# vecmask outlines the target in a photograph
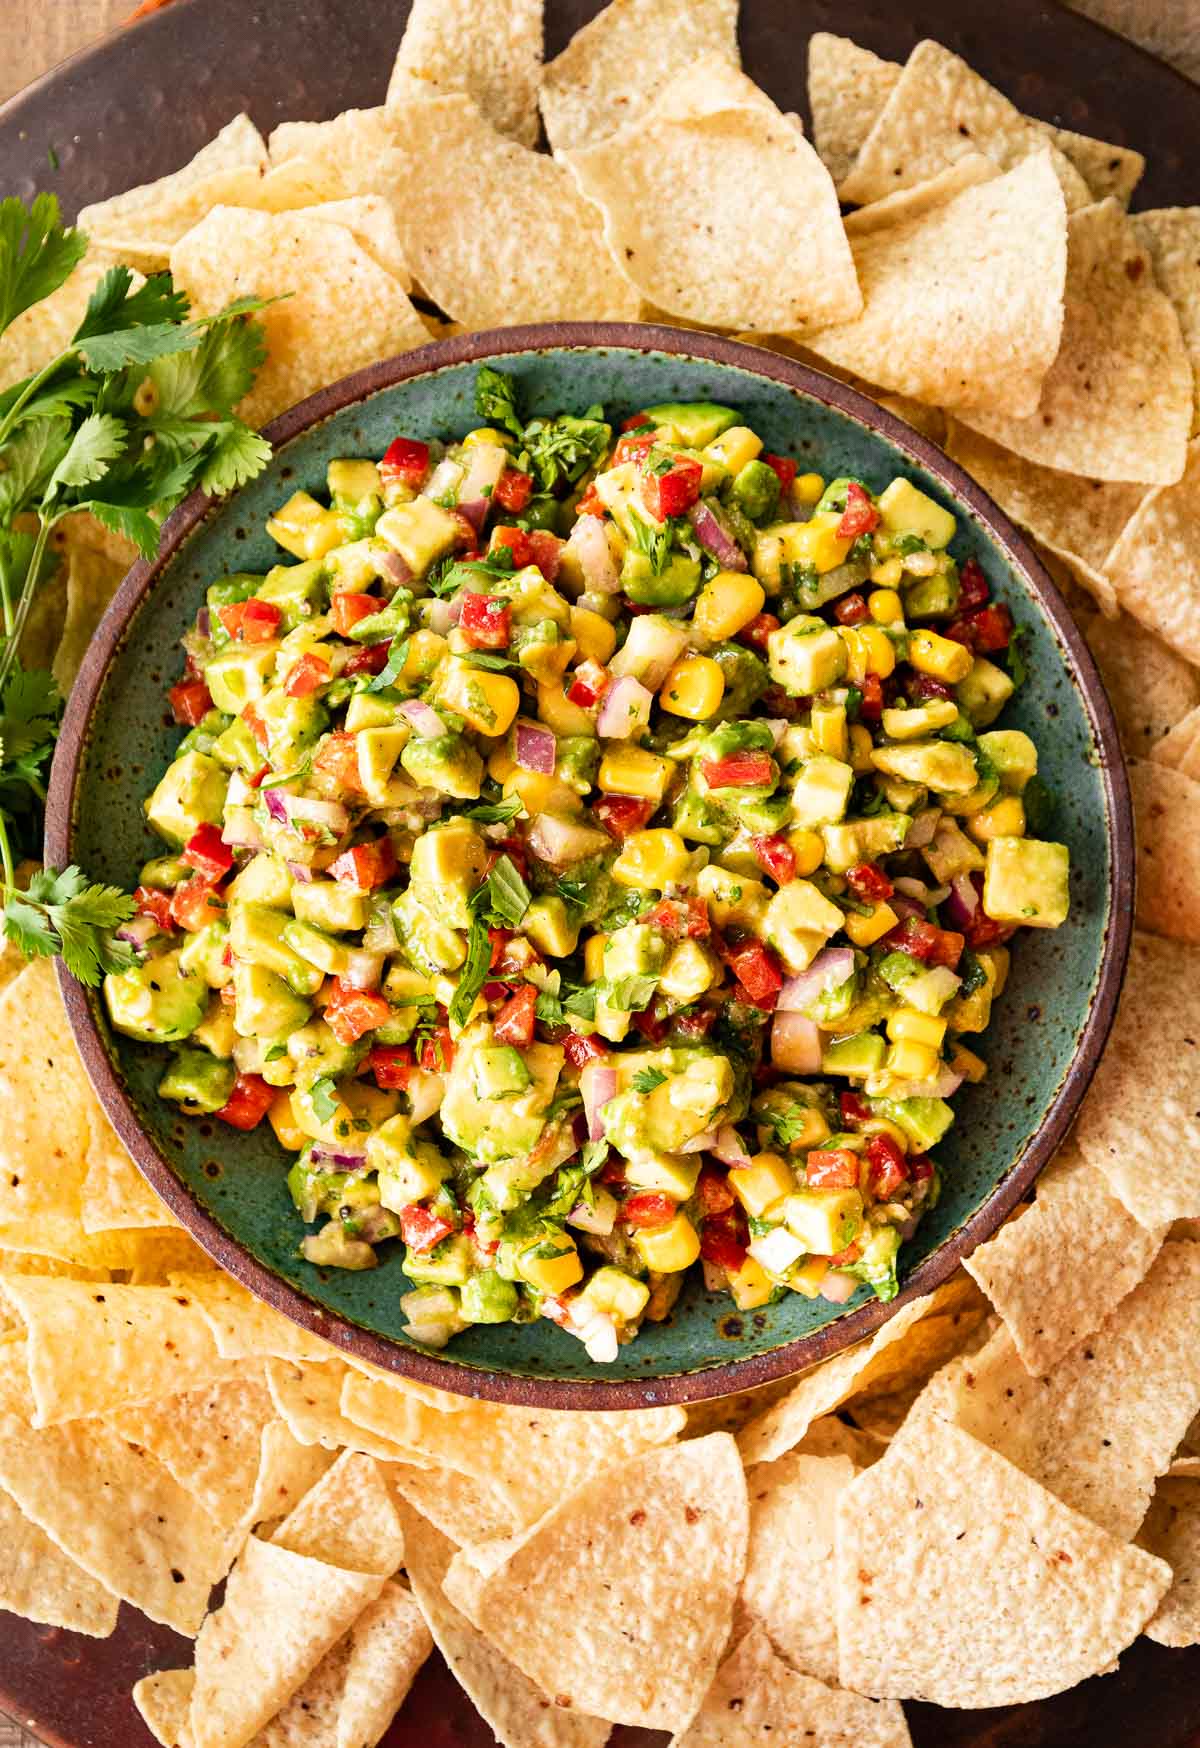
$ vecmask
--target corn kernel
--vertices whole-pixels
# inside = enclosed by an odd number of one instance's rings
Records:
[[[886,1069],[889,1074],[905,1080],[925,1081],[933,1078],[937,1074],[939,1059],[937,1050],[930,1045],[907,1039],[892,1044],[886,1060]]]
[[[636,1231],[632,1235],[634,1243],[649,1269],[664,1273],[679,1272],[689,1267],[699,1257],[700,1245],[698,1233],[686,1215],[679,1211],[670,1223],[660,1228]]]
[[[748,1167],[734,1168],[729,1172],[728,1183],[747,1213],[759,1219],[772,1205],[796,1189],[796,1179],[792,1168],[780,1155],[770,1152],[762,1152],[753,1157]]]
[[[605,937],[600,934],[592,934],[587,938],[584,948],[584,962],[585,980],[589,983],[601,980],[604,975],[604,959]]]
[[[747,1255],[739,1268],[726,1270],[728,1289],[738,1309],[751,1310],[768,1303],[775,1291],[776,1285],[752,1256]]]
[[[852,683],[861,684],[867,673],[874,673],[885,679],[894,671],[896,662],[895,647],[879,625],[865,625],[858,627],[838,626],[837,631],[846,646],[848,658],[847,677]]]
[[[542,1293],[557,1295],[583,1279],[584,1269],[573,1241],[565,1240],[571,1248],[553,1257],[537,1257],[529,1253],[538,1246],[530,1246],[518,1259],[518,1271],[526,1282]]]
[[[735,474],[760,455],[763,447],[762,439],[747,426],[736,425],[729,428],[707,445],[703,452],[704,456],[712,459],[724,466],[731,474]]]
[[[822,1283],[829,1270],[828,1260],[823,1255],[808,1259],[791,1270],[787,1278],[788,1286],[802,1295],[811,1299],[818,1297]]]
[[[897,589],[903,575],[903,565],[900,557],[894,555],[874,564],[869,580],[881,591]]]
[[[763,610],[766,597],[762,585],[753,578],[738,572],[720,571],[704,586],[696,600],[692,624],[697,634],[709,642],[718,642],[731,639]]]
[[[850,764],[856,774],[866,774],[874,769],[872,757],[873,743],[869,730],[861,724],[852,724],[849,730],[850,748]]]
[[[470,431],[463,440],[464,447],[472,448],[480,446],[497,446],[512,450],[515,441],[512,436],[490,427],[481,427]]]
[[[857,947],[867,948],[895,927],[899,919],[890,905],[885,902],[877,903],[870,916],[850,912],[846,914],[844,924],[845,932]]]
[[[517,683],[506,675],[453,663],[439,678],[438,699],[449,708],[464,717],[468,725],[479,733],[494,736],[505,734],[515,719],[522,700]]]
[[[279,1144],[287,1150],[298,1151],[307,1145],[309,1137],[296,1121],[292,1105],[290,1092],[285,1090],[275,1098],[268,1110],[268,1117]]]
[[[412,632],[407,638],[408,650],[400,675],[405,680],[414,682],[427,678],[434,670],[447,651],[448,643],[445,638],[429,629],[422,628]]]
[[[917,670],[952,685],[965,678],[971,667],[973,658],[971,652],[963,645],[927,629],[917,629],[910,634],[908,661]]]
[[[674,767],[671,761],[637,747],[623,747],[618,750],[606,753],[601,762],[598,775],[598,786],[603,791],[661,802]]]
[[[883,587],[875,589],[869,596],[867,604],[872,618],[877,624],[884,625],[897,624],[903,622],[903,606],[899,594],[892,588]]]
[[[576,643],[580,659],[595,661],[602,664],[608,661],[615,649],[616,635],[613,625],[600,614],[589,609],[573,605],[570,610],[570,632]]]
[[[887,1018],[886,1029],[888,1037],[895,1042],[908,1040],[929,1046],[936,1050],[940,1048],[946,1033],[947,1023],[946,1019],[926,1014],[914,1009],[902,1008],[891,1013]]]
[[[986,1076],[988,1071],[986,1062],[960,1042],[956,1042],[952,1050],[948,1065],[953,1073],[960,1074],[970,1083],[980,1083]]]
[[[805,877],[815,872],[821,865],[824,859],[825,849],[824,840],[819,832],[804,827],[790,832],[787,841],[795,858],[797,876]]]
[[[694,721],[702,721],[712,716],[720,704],[724,691],[724,676],[718,664],[704,655],[690,654],[674,664],[663,681],[659,694],[659,704],[668,713]]]
[[[667,827],[631,832],[611,869],[612,878],[625,886],[661,892],[667,886],[684,878],[692,858],[685,842],[677,832]]]
[[[521,800],[530,816],[545,812],[577,813],[580,805],[578,794],[559,779],[551,775],[532,772],[514,766],[502,783],[505,800],[515,795]]]
[[[985,842],[997,836],[1024,837],[1026,829],[1025,812],[1021,798],[1016,795],[1007,795],[966,819],[966,831],[978,841]]]
[[[806,505],[816,504],[825,491],[825,481],[819,473],[810,472],[797,476],[793,486],[793,493],[799,503]]]

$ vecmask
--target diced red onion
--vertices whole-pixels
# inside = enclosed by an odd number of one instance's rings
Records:
[[[951,890],[946,902],[947,915],[957,929],[973,922],[979,907],[979,894],[968,873],[960,873],[952,878],[950,885]]]
[[[140,913],[125,922],[115,931],[117,939],[137,947],[142,947],[156,934],[160,931],[160,926],[154,917],[147,913]]]
[[[605,694],[597,720],[597,732],[601,737],[624,739],[642,731],[648,724],[654,695],[639,681],[628,675],[616,680]]]
[[[316,1145],[311,1148],[310,1158],[313,1164],[323,1164],[331,1166],[338,1170],[354,1170],[363,1167],[366,1162],[365,1150],[357,1153],[349,1153],[342,1151],[335,1151]]]
[[[590,1140],[602,1139],[605,1132],[603,1113],[604,1108],[617,1094],[617,1074],[615,1069],[602,1063],[593,1062],[586,1065],[580,1076],[580,1090],[588,1123],[588,1135]]]
[[[339,834],[347,829],[350,823],[350,814],[343,804],[309,796],[295,795],[285,791],[275,789],[267,791],[268,805],[275,817],[270,797],[278,797],[282,802],[288,822],[299,821],[314,823],[326,827],[334,833]]]
[[[346,968],[341,974],[343,980],[359,990],[371,990],[378,987],[382,974],[385,955],[381,952],[371,952],[360,950],[350,950]]]
[[[602,595],[610,595],[619,591],[620,586],[618,569],[609,541],[605,521],[601,518],[586,513],[578,518],[566,543],[578,561],[586,589]]]
[[[915,1212],[898,1228],[901,1240],[905,1242],[912,1238],[916,1231],[920,1221],[920,1212]]]
[[[783,1013],[803,1012],[818,997],[845,982],[854,971],[854,954],[851,948],[826,948],[817,954],[809,967],[803,972],[787,979],[780,992],[776,1010]]]
[[[199,609],[196,618],[195,627],[199,636],[205,639],[209,638],[211,633],[211,613],[208,605]]]
[[[451,625],[456,626],[461,622],[467,595],[473,591],[465,587],[459,589],[454,596],[450,598],[447,604],[449,611]]]
[[[911,917],[924,919],[925,911],[923,906],[914,900],[899,893],[894,893],[892,898],[888,902],[899,920]]]
[[[860,1283],[852,1276],[831,1270],[825,1275],[820,1288],[821,1297],[834,1304],[844,1304],[854,1295]]]
[[[303,883],[311,883],[314,878],[314,872],[311,867],[299,862],[290,861],[285,864],[289,873],[296,882]]]
[[[820,1072],[822,1052],[820,1031],[815,1022],[798,1012],[777,1010],[772,1024],[771,1041],[771,1059],[775,1066],[797,1074],[814,1074]]]
[[[557,752],[556,738],[553,732],[539,725],[517,723],[515,735],[515,763],[524,770],[545,775],[554,775]]]
[[[421,495],[431,499],[448,499],[457,505],[466,469],[461,464],[445,457],[435,468],[422,490]]]
[[[726,569],[744,573],[749,568],[746,556],[716,514],[706,504],[698,503],[689,514],[696,541]]]
[[[716,1139],[716,1131],[711,1129],[694,1137],[682,1145],[680,1149],[681,1153],[690,1154],[712,1150]]]
[[[942,809],[930,806],[915,815],[904,840],[905,848],[920,848],[932,842],[942,815]]]
[[[750,1158],[736,1129],[731,1125],[724,1125],[718,1130],[711,1150],[718,1159],[732,1168],[746,1168],[751,1164]]]
[[[420,738],[433,738],[447,733],[445,721],[428,703],[418,699],[409,699],[400,706],[400,712],[410,723]]]
[[[406,560],[394,549],[386,548],[373,555],[376,568],[384,579],[398,586],[404,585],[411,581],[413,572]]]
[[[607,834],[551,814],[540,814],[532,821],[528,840],[529,848],[536,857],[555,866],[565,866],[585,860],[600,853],[608,847],[611,841]]]
[[[429,629],[438,635],[445,636],[457,622],[452,604],[449,600],[438,598],[430,603],[427,616]]]

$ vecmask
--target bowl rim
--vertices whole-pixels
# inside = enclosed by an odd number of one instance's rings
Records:
[[[93,1015],[88,991],[56,960],[56,970],[72,1032],[93,1089],[140,1172],[193,1239],[245,1288],[299,1325],[360,1361],[449,1392],[513,1405],[576,1410],[615,1410],[702,1401],[797,1374],[874,1333],[903,1305],[934,1290],[996,1229],[1033,1184],[1066,1135],[1101,1057],[1116,1011],[1133,931],[1134,839],[1129,784],[1113,711],[1090,651],[1055,584],[1023,535],[977,483],[927,438],[849,385],[793,358],[711,333],[650,323],[546,322],[456,336],[377,362],[320,390],[278,416],[263,431],[276,453],[332,416],[389,388],[445,369],[520,353],[625,350],[727,365],[780,384],[865,426],[925,469],[976,517],[1046,613],[1066,654],[1068,673],[1081,698],[1097,748],[1110,840],[1108,919],[1094,992],[1070,1066],[1026,1148],[969,1218],[914,1269],[893,1301],[868,1303],[771,1350],[665,1376],[611,1380],[541,1378],[476,1367],[380,1336],[312,1300],[250,1254],[195,1197],[142,1128]],[[191,534],[237,499],[213,500],[197,490],[166,519],[156,558],[138,560],[123,580],[91,642],[66,705],[49,784],[44,850],[47,867],[70,864],[80,768],[93,712],[111,661],[133,616]]]

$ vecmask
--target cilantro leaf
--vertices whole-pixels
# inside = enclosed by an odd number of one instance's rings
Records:
[[[626,514],[634,548],[648,559],[654,576],[661,574],[665,568],[669,555],[673,525],[670,519],[661,529],[646,520],[631,506]]]
[[[269,461],[272,453],[270,443],[237,419],[213,425],[216,437],[203,462],[198,481],[200,488],[211,495],[221,495],[234,491],[261,473]]]
[[[148,324],[175,323],[180,324],[186,321],[189,311],[189,301],[185,294],[175,290],[171,276],[167,271],[151,275],[135,291],[131,269],[119,264],[104,274],[91,295],[83,318],[73,337],[73,345],[118,331]]]
[[[68,448],[51,475],[46,488],[46,497],[50,498],[63,489],[84,487],[102,478],[109,463],[124,454],[128,434],[126,425],[110,414],[92,413],[86,417],[75,433]]]
[[[606,1162],[609,1151],[609,1143],[604,1139],[586,1141],[581,1152],[581,1162],[583,1169],[589,1176],[601,1167]]]
[[[579,987],[564,997],[563,1006],[566,1013],[587,1020],[594,1020],[596,1007],[596,993],[593,988]]]
[[[71,972],[82,982],[93,987],[105,972],[126,970],[134,961],[130,945],[110,938],[110,932],[133,915],[133,900],[117,888],[90,883],[76,866],[61,871],[41,870],[32,877],[27,893],[10,891],[4,910],[4,933],[29,957],[60,953]]]
[[[459,976],[455,991],[448,1008],[449,1023],[456,1032],[466,1024],[477,997],[486,979],[491,960],[491,944],[485,919],[477,914],[472,917],[466,959]]]
[[[553,492],[556,488],[577,483],[588,470],[599,464],[611,445],[612,429],[601,417],[561,415],[552,419],[534,419],[527,424],[522,435],[523,446],[530,466],[543,492]]]
[[[28,209],[17,197],[0,200],[0,334],[10,326],[17,316],[56,291],[67,279],[86,253],[88,239],[82,232],[62,226],[58,199],[50,194],[38,194]]]
[[[515,380],[508,374],[486,365],[481,365],[476,379],[474,405],[477,416],[489,423],[498,426],[519,438],[523,435],[523,425],[518,413]]]
[[[91,514],[109,530],[125,537],[138,547],[141,557],[152,560],[158,550],[159,526],[145,511],[96,499],[89,499],[86,507]]]
[[[631,1084],[634,1090],[640,1093],[647,1094],[666,1083],[668,1076],[662,1070],[655,1068],[646,1068],[639,1071],[633,1076]]]
[[[531,901],[530,890],[513,862],[507,855],[501,855],[488,875],[486,886],[492,914],[501,925],[515,928],[520,925]]]
[[[71,442],[71,425],[66,417],[38,417],[25,420],[5,450],[5,469],[0,475],[0,517],[9,522],[47,489],[47,484],[64,457]]]
[[[249,391],[266,354],[261,327],[243,320],[223,320],[218,316],[191,352],[162,356],[152,362],[148,373],[157,400],[156,415],[193,419],[211,411],[229,415]]]
[[[472,649],[463,653],[463,658],[467,666],[490,671],[502,671],[519,668],[520,664],[510,658],[495,653]]]
[[[585,908],[588,900],[588,885],[585,880],[561,875],[556,882],[556,890],[567,905],[580,909]]]
[[[410,643],[408,639],[398,639],[394,638],[389,645],[387,660],[383,669],[369,680],[365,690],[372,693],[379,692],[391,687],[399,676],[408,658]]]
[[[336,1092],[336,1085],[332,1076],[323,1076],[314,1081],[310,1088],[310,1097],[314,1113],[320,1122],[328,1122],[335,1116],[340,1102]]]
[[[635,1012],[645,1009],[653,999],[658,986],[658,978],[654,976],[633,975],[603,984],[601,998],[608,1007],[616,1011]]]
[[[550,1026],[557,1026],[565,1024],[565,1011],[557,993],[547,988],[540,991],[535,1004],[535,1015],[538,1020]]]
[[[517,796],[499,802],[484,804],[465,810],[463,817],[482,823],[505,823],[519,816],[523,811],[523,805]]]

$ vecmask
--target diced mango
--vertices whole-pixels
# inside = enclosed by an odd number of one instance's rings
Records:
[[[507,675],[472,667],[465,663],[451,660],[440,672],[437,685],[437,699],[466,720],[467,724],[478,733],[493,736],[505,734],[511,726],[520,706],[521,696],[518,684]]]
[[[602,791],[661,802],[674,767],[671,761],[640,748],[626,746],[606,753],[601,761],[597,783]]]
[[[892,1012],[887,1018],[886,1027],[888,1037],[894,1042],[911,1041],[939,1050],[943,1041],[947,1027],[946,1019],[908,1008],[902,1008]]]
[[[966,827],[968,833],[979,842],[985,843],[998,836],[1024,837],[1026,828],[1025,810],[1020,796],[1014,794],[1005,796],[967,818]]]
[[[856,946],[867,948],[897,926],[899,919],[892,907],[884,901],[876,904],[870,916],[850,912],[846,914],[843,925],[846,933]]]
[[[882,587],[875,589],[868,597],[868,608],[873,620],[879,625],[895,625],[903,622],[903,605],[900,597],[894,588]]]
[[[716,461],[731,474],[736,474],[751,461],[757,459],[763,448],[762,439],[748,427],[743,425],[734,425],[708,444],[704,450],[704,456]]]
[[[268,534],[289,552],[301,560],[322,558],[344,541],[344,529],[338,515],[322,506],[306,492],[298,491],[265,523]]]
[[[797,502],[806,505],[812,505],[819,501],[825,490],[825,479],[817,472],[807,472],[797,477],[792,488]]]
[[[564,1235],[554,1240],[558,1246],[568,1246],[552,1256],[539,1256],[533,1253],[542,1247],[540,1243],[531,1246],[520,1255],[516,1266],[523,1280],[540,1292],[551,1295],[561,1294],[584,1277],[583,1265],[573,1241]]]
[[[747,1213],[756,1218],[761,1218],[767,1210],[797,1187],[793,1169],[780,1155],[767,1151],[753,1156],[749,1166],[731,1169],[728,1179],[729,1185]]]
[[[841,520],[841,512],[823,511],[815,514],[808,522],[788,524],[779,531],[783,544],[784,557],[790,562],[802,565],[812,565],[819,574],[825,574],[835,569],[844,562],[853,544],[853,539],[839,536],[837,530]]]
[[[657,828],[632,833],[625,841],[621,852],[611,867],[612,878],[622,885],[639,889],[661,891],[667,886],[684,878],[691,864],[691,855],[684,841],[677,832],[668,828]]]
[[[805,828],[801,828],[788,833],[787,841],[795,858],[797,876],[807,876],[815,872],[821,865],[824,859],[825,847],[824,839],[818,831]]]
[[[902,1039],[891,1046],[886,1061],[886,1071],[897,1078],[919,1081],[930,1080],[936,1075],[939,1061],[937,1049],[928,1044],[909,1039]]]
[[[693,629],[702,639],[714,643],[731,639],[763,610],[766,598],[763,588],[753,577],[735,571],[720,571],[704,586],[696,600],[692,622]]]
[[[928,629],[920,628],[910,632],[908,658],[910,665],[919,671],[948,684],[960,683],[971,670],[974,657],[967,647]]]
[[[647,1267],[661,1273],[681,1272],[689,1267],[699,1257],[700,1247],[699,1235],[685,1213],[679,1211],[670,1223],[662,1227],[633,1232],[633,1240]]]
[[[728,1289],[738,1309],[749,1310],[757,1308],[769,1302],[776,1289],[776,1285],[752,1256],[746,1256],[739,1268],[726,1270]]]
[[[576,644],[579,657],[583,660],[592,660],[602,664],[607,662],[615,649],[616,635],[613,625],[599,613],[577,606],[572,606],[570,610],[570,625],[571,635]]]

